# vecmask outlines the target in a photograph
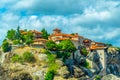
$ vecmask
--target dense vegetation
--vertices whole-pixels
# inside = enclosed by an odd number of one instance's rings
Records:
[[[23,63],[23,61],[22,57],[17,54],[15,54],[11,59],[11,60],[13,63],[20,62],[18,63]]]
[[[28,31],[26,35],[24,35],[24,39],[26,44],[29,45],[32,43],[33,43],[34,36],[32,32]]]
[[[26,62],[35,62],[35,58],[33,54],[30,52],[25,52],[23,55],[23,60]]]
[[[16,31],[12,29],[10,30],[8,30],[7,34],[7,38],[10,40],[14,40],[15,38]]]
[[[11,61],[14,63],[17,62],[21,63],[26,62],[32,63],[30,62],[35,62],[35,58],[33,54],[29,52],[24,52],[22,56],[21,56],[17,54],[16,53],[13,57],[12,55]]]
[[[64,40],[62,41],[58,44],[57,44],[54,42],[50,40],[46,43],[46,48],[51,51],[55,51],[57,55],[58,58],[63,58],[63,60],[68,59],[66,58],[70,57],[71,53],[73,53],[73,55],[76,50],[76,48],[73,43],[69,40]]]
[[[2,44],[2,46],[3,52],[7,52],[11,50],[11,47],[9,43],[7,42],[9,41],[4,40]]]
[[[46,45],[47,49],[52,51],[57,50],[57,45],[54,41],[50,40],[47,42],[46,41]]]
[[[45,80],[53,80],[54,76],[57,72],[58,67],[59,69],[59,63],[58,65],[55,61],[56,59],[56,55],[51,53],[47,50],[45,50],[44,53],[47,54],[48,62],[48,71],[46,75],[45,76]]]
[[[21,34],[19,25],[16,30],[10,29],[12,30],[8,30],[7,34],[6,39],[12,41],[14,45],[20,44],[24,44],[24,43],[28,45],[32,43],[34,38],[34,36],[32,32],[25,30],[27,34],[23,35],[24,34]]]

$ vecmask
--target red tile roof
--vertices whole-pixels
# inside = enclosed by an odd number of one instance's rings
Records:
[[[23,32],[20,34],[26,35],[27,33],[28,32]]]
[[[43,33],[36,30],[29,30],[33,33],[37,34],[41,34]]]
[[[58,28],[54,28],[56,29],[53,29],[53,31],[62,31]]]
[[[93,50],[100,49],[104,49],[108,47],[104,47],[100,46],[102,47],[98,46],[91,46],[90,49]]]
[[[108,48],[107,47],[104,43],[98,42],[94,42],[94,44],[92,43],[90,47],[91,50],[102,49]]]
[[[58,34],[53,34],[48,37],[59,36],[66,37],[77,38],[75,37],[84,38],[82,36],[76,35],[67,34],[61,33],[56,33]]]
[[[85,39],[84,38],[83,43],[88,43],[93,42],[89,39]]]

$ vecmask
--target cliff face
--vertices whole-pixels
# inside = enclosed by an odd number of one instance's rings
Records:
[[[47,72],[49,67],[48,64],[48,56],[44,53],[42,53],[42,49],[40,49],[28,47],[26,49],[26,47],[24,48],[20,48],[13,50],[10,52],[5,53],[1,51],[0,52],[0,80],[44,80],[44,78]],[[60,66],[58,70],[57,71],[57,72],[54,77],[54,80],[60,80],[58,79],[65,80],[78,80],[80,78],[86,78],[86,74],[80,68],[76,66],[72,66],[74,71],[75,72],[71,75],[73,76],[71,79],[70,75],[71,77],[70,71],[68,66],[64,64],[62,60],[57,58],[58,59],[55,59],[56,64],[58,64]],[[21,56],[22,56],[24,52],[25,52],[28,51],[32,52],[32,54],[34,54],[35,59],[36,57],[36,62],[32,63],[28,63],[24,62],[25,63],[14,62],[16,63],[11,62],[11,58],[15,55],[17,54]],[[72,62],[68,63],[71,64],[71,63]]]
[[[35,50],[32,51],[32,49],[31,48],[27,48],[28,49],[24,48],[22,49],[21,47],[20,49],[16,49],[17,50],[11,51],[11,52],[4,53],[4,52],[0,51],[0,80],[34,80],[34,78],[37,78],[37,76],[39,76],[38,79],[35,79],[35,80],[39,80],[39,77],[40,77],[40,80],[44,80],[44,76],[43,75],[44,73],[43,72],[46,72],[47,67],[45,67],[46,63],[43,62],[44,64],[43,65],[41,60],[44,60],[45,61],[46,57],[44,57],[43,55],[46,55],[39,52],[39,51]],[[34,55],[35,57],[38,56],[38,59],[39,59],[39,56],[42,56],[42,57],[40,57],[40,60],[38,60],[39,62],[36,62],[31,64],[31,63],[22,63],[23,64],[16,62],[15,63],[11,62],[12,55],[13,56],[18,53],[19,55],[22,55],[23,52],[25,52],[25,51],[32,51],[32,53],[34,53]],[[36,51],[35,53],[34,51]],[[43,79],[41,79],[42,77]],[[43,59],[43,58],[45,58]],[[40,63],[41,62],[41,63]]]
[[[28,48],[24,48],[22,49],[16,49],[16,50],[12,52],[4,53],[1,51],[0,52],[0,65],[1,63],[0,70],[0,80],[16,80],[16,79],[20,80],[18,79],[27,80],[25,79],[29,80],[33,80],[33,78],[37,78],[34,80],[44,80],[44,77],[46,72],[48,68],[48,66],[46,62],[45,61],[49,60],[47,59],[47,55],[42,53],[40,49],[39,50]],[[119,76],[120,76],[120,52],[117,48],[113,47],[109,47],[106,53],[107,54],[106,59],[107,60],[106,63],[106,70],[107,74],[113,74]],[[36,63],[30,64],[26,63],[22,64],[18,63],[12,63],[10,62],[10,58],[15,54],[19,52],[20,55],[21,54],[25,51],[23,50],[31,51],[38,60]],[[69,80],[70,75],[70,71],[68,69],[72,67],[69,67],[65,66],[61,60],[57,59],[57,63],[59,63],[60,67],[58,70],[58,72],[56,76],[55,74],[54,80],[59,80],[57,79],[65,80]],[[83,69],[84,68],[78,66],[77,63],[73,65],[72,66],[73,70],[74,70],[72,74],[72,75],[74,79],[72,80],[77,80],[81,78],[91,78],[89,77],[85,77],[89,75],[85,73],[87,72]],[[90,61],[94,61],[96,64],[98,72],[99,70],[100,72],[100,64],[99,57],[96,55],[94,55],[98,52],[93,52],[94,58]],[[91,70],[88,67],[87,71]],[[20,53],[20,51],[24,51],[22,52]],[[94,74],[93,75],[94,77]]]
[[[107,74],[113,74],[119,76],[120,76],[120,52],[118,48],[113,47],[109,47],[108,49],[107,56],[107,63],[106,61],[107,69],[106,67]]]

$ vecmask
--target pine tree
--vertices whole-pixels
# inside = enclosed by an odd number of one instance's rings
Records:
[[[48,39],[49,33],[48,35],[47,29],[46,31],[44,27],[41,31],[42,33],[42,38],[47,39]]]

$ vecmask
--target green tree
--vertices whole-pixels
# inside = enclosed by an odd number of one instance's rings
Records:
[[[25,43],[25,35],[21,34],[21,37],[22,43]]]
[[[106,43],[106,46],[112,47],[113,45],[109,43]]]
[[[21,26],[18,26],[16,32],[16,36],[15,36],[17,40],[18,38],[20,41],[21,38],[20,27]]]
[[[76,48],[73,43],[69,40],[64,40],[62,41],[61,41],[59,45],[61,49],[62,50],[66,52],[75,52],[76,50]]]
[[[10,30],[8,30],[7,35],[6,37],[10,40],[14,40],[15,39],[15,35],[16,31],[12,29]]]
[[[25,38],[25,43],[29,45],[30,44],[33,42],[34,36],[32,32],[28,31],[24,38]]]
[[[2,46],[3,52],[7,52],[11,50],[11,47],[9,43],[5,40],[5,42],[4,40]]]
[[[49,33],[48,35],[47,29],[46,31],[44,27],[41,31],[42,33],[42,38],[47,39],[48,39]]]
[[[95,80],[101,80],[101,76],[97,75],[96,75],[94,79]]]
[[[54,41],[50,40],[46,42],[46,46],[48,50],[54,50],[52,51],[57,50],[57,45]]]
[[[69,40],[64,40],[59,43],[61,44],[58,44],[59,48],[63,51],[62,54],[63,61],[64,61],[69,57],[70,57],[72,52],[73,56],[73,60],[74,58],[74,53],[76,50],[76,48],[73,43]],[[59,56],[59,55],[58,54],[58,56]]]

